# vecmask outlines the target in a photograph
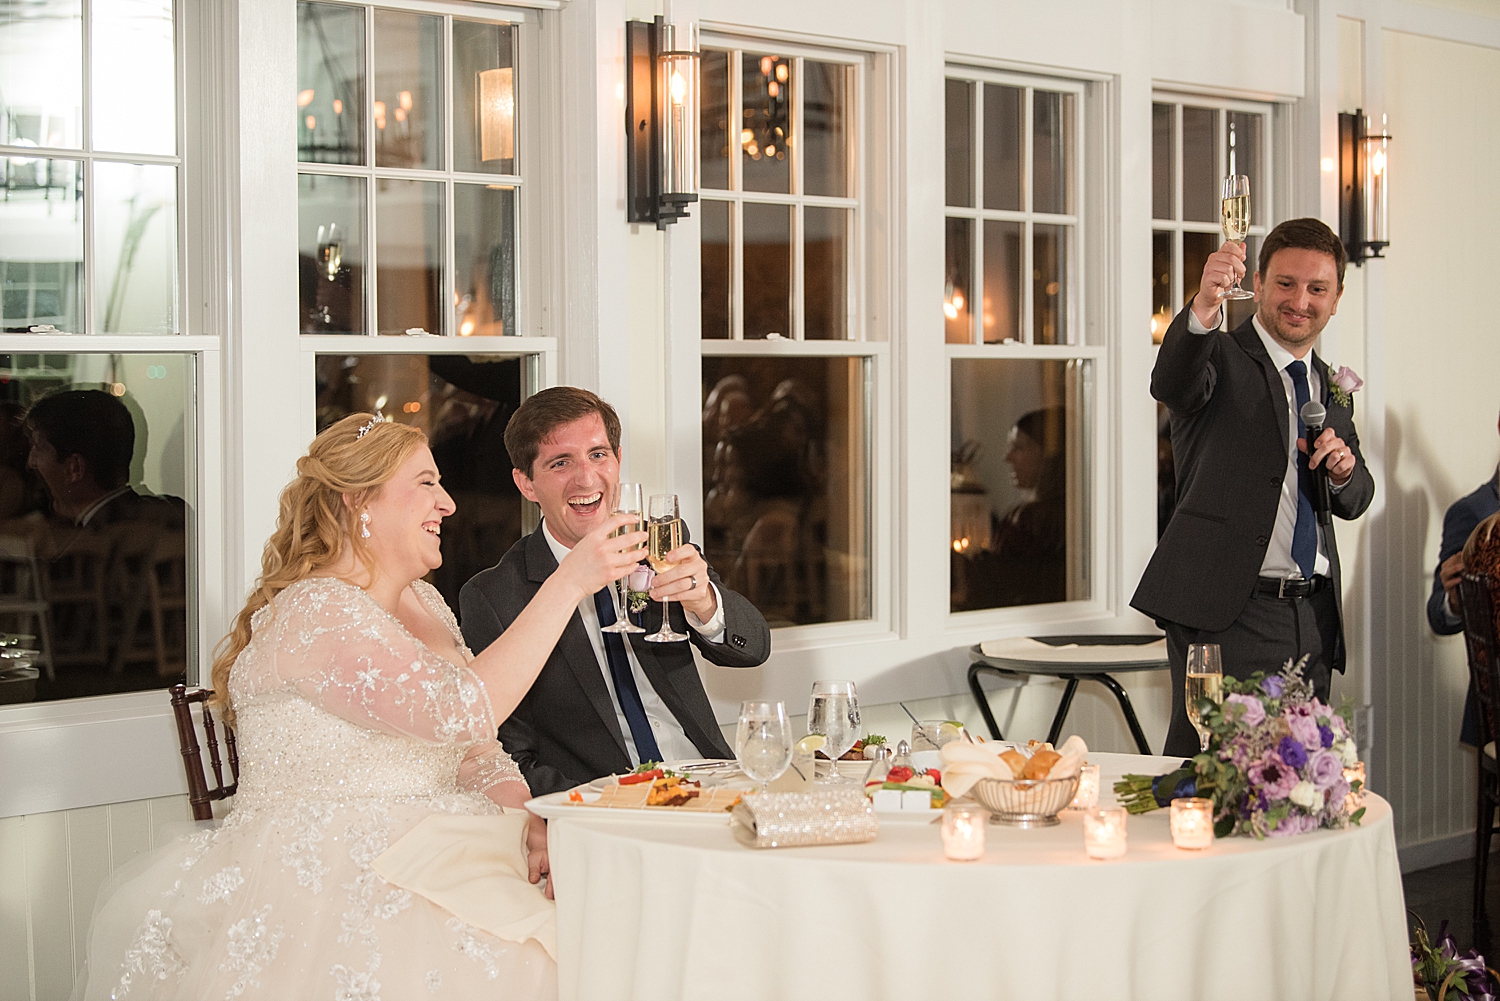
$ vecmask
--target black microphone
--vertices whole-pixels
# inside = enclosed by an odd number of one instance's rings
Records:
[[[1312,495],[1310,499],[1320,524],[1327,526],[1331,525],[1331,502],[1326,457],[1324,462],[1311,471],[1313,478]],[[1309,459],[1315,450],[1314,443],[1323,431],[1326,418],[1326,408],[1316,400],[1310,400],[1300,409],[1300,417],[1306,428],[1307,455]]]

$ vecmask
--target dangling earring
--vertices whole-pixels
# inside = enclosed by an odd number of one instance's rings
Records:
[[[360,516],[360,521],[361,525],[360,532],[361,538],[367,539],[371,537],[369,526],[371,520],[368,512],[363,512]]]

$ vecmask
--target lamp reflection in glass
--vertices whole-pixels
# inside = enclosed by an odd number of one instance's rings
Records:
[[[512,160],[515,155],[515,121],[514,69],[509,67],[479,71],[477,88],[481,161]]]
[[[337,224],[331,223],[318,226],[317,241],[318,264],[327,280],[331,282],[336,280],[341,268],[343,243]]]

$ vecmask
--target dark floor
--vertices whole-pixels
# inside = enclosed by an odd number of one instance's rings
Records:
[[[1486,909],[1490,928],[1482,928],[1476,937],[1472,916],[1473,860],[1467,859],[1406,874],[1403,878],[1407,909],[1418,915],[1426,925],[1431,939],[1435,941],[1442,922],[1446,920],[1461,953],[1476,947],[1492,967],[1500,957],[1492,954],[1494,942],[1493,926],[1500,923],[1500,858],[1492,857],[1489,867]],[[1408,924],[1414,927],[1416,922],[1408,914]]]

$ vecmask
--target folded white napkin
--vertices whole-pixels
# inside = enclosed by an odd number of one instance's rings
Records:
[[[982,778],[995,778],[1010,780],[1017,778],[1008,763],[998,755],[1014,746],[1008,743],[989,741],[978,743],[956,740],[945,744],[941,750],[943,763],[941,785],[953,797],[962,797]],[[1048,778],[1067,778],[1078,773],[1085,761],[1088,752],[1085,742],[1074,734],[1057,751],[1061,756],[1049,771]]]
[[[529,883],[524,837],[529,815],[523,810],[508,810],[502,815],[461,816],[434,814],[421,821],[371,863],[375,871],[386,881],[425,898],[469,924],[505,940],[519,942],[534,938],[556,961],[556,905],[544,897],[541,886]]]

